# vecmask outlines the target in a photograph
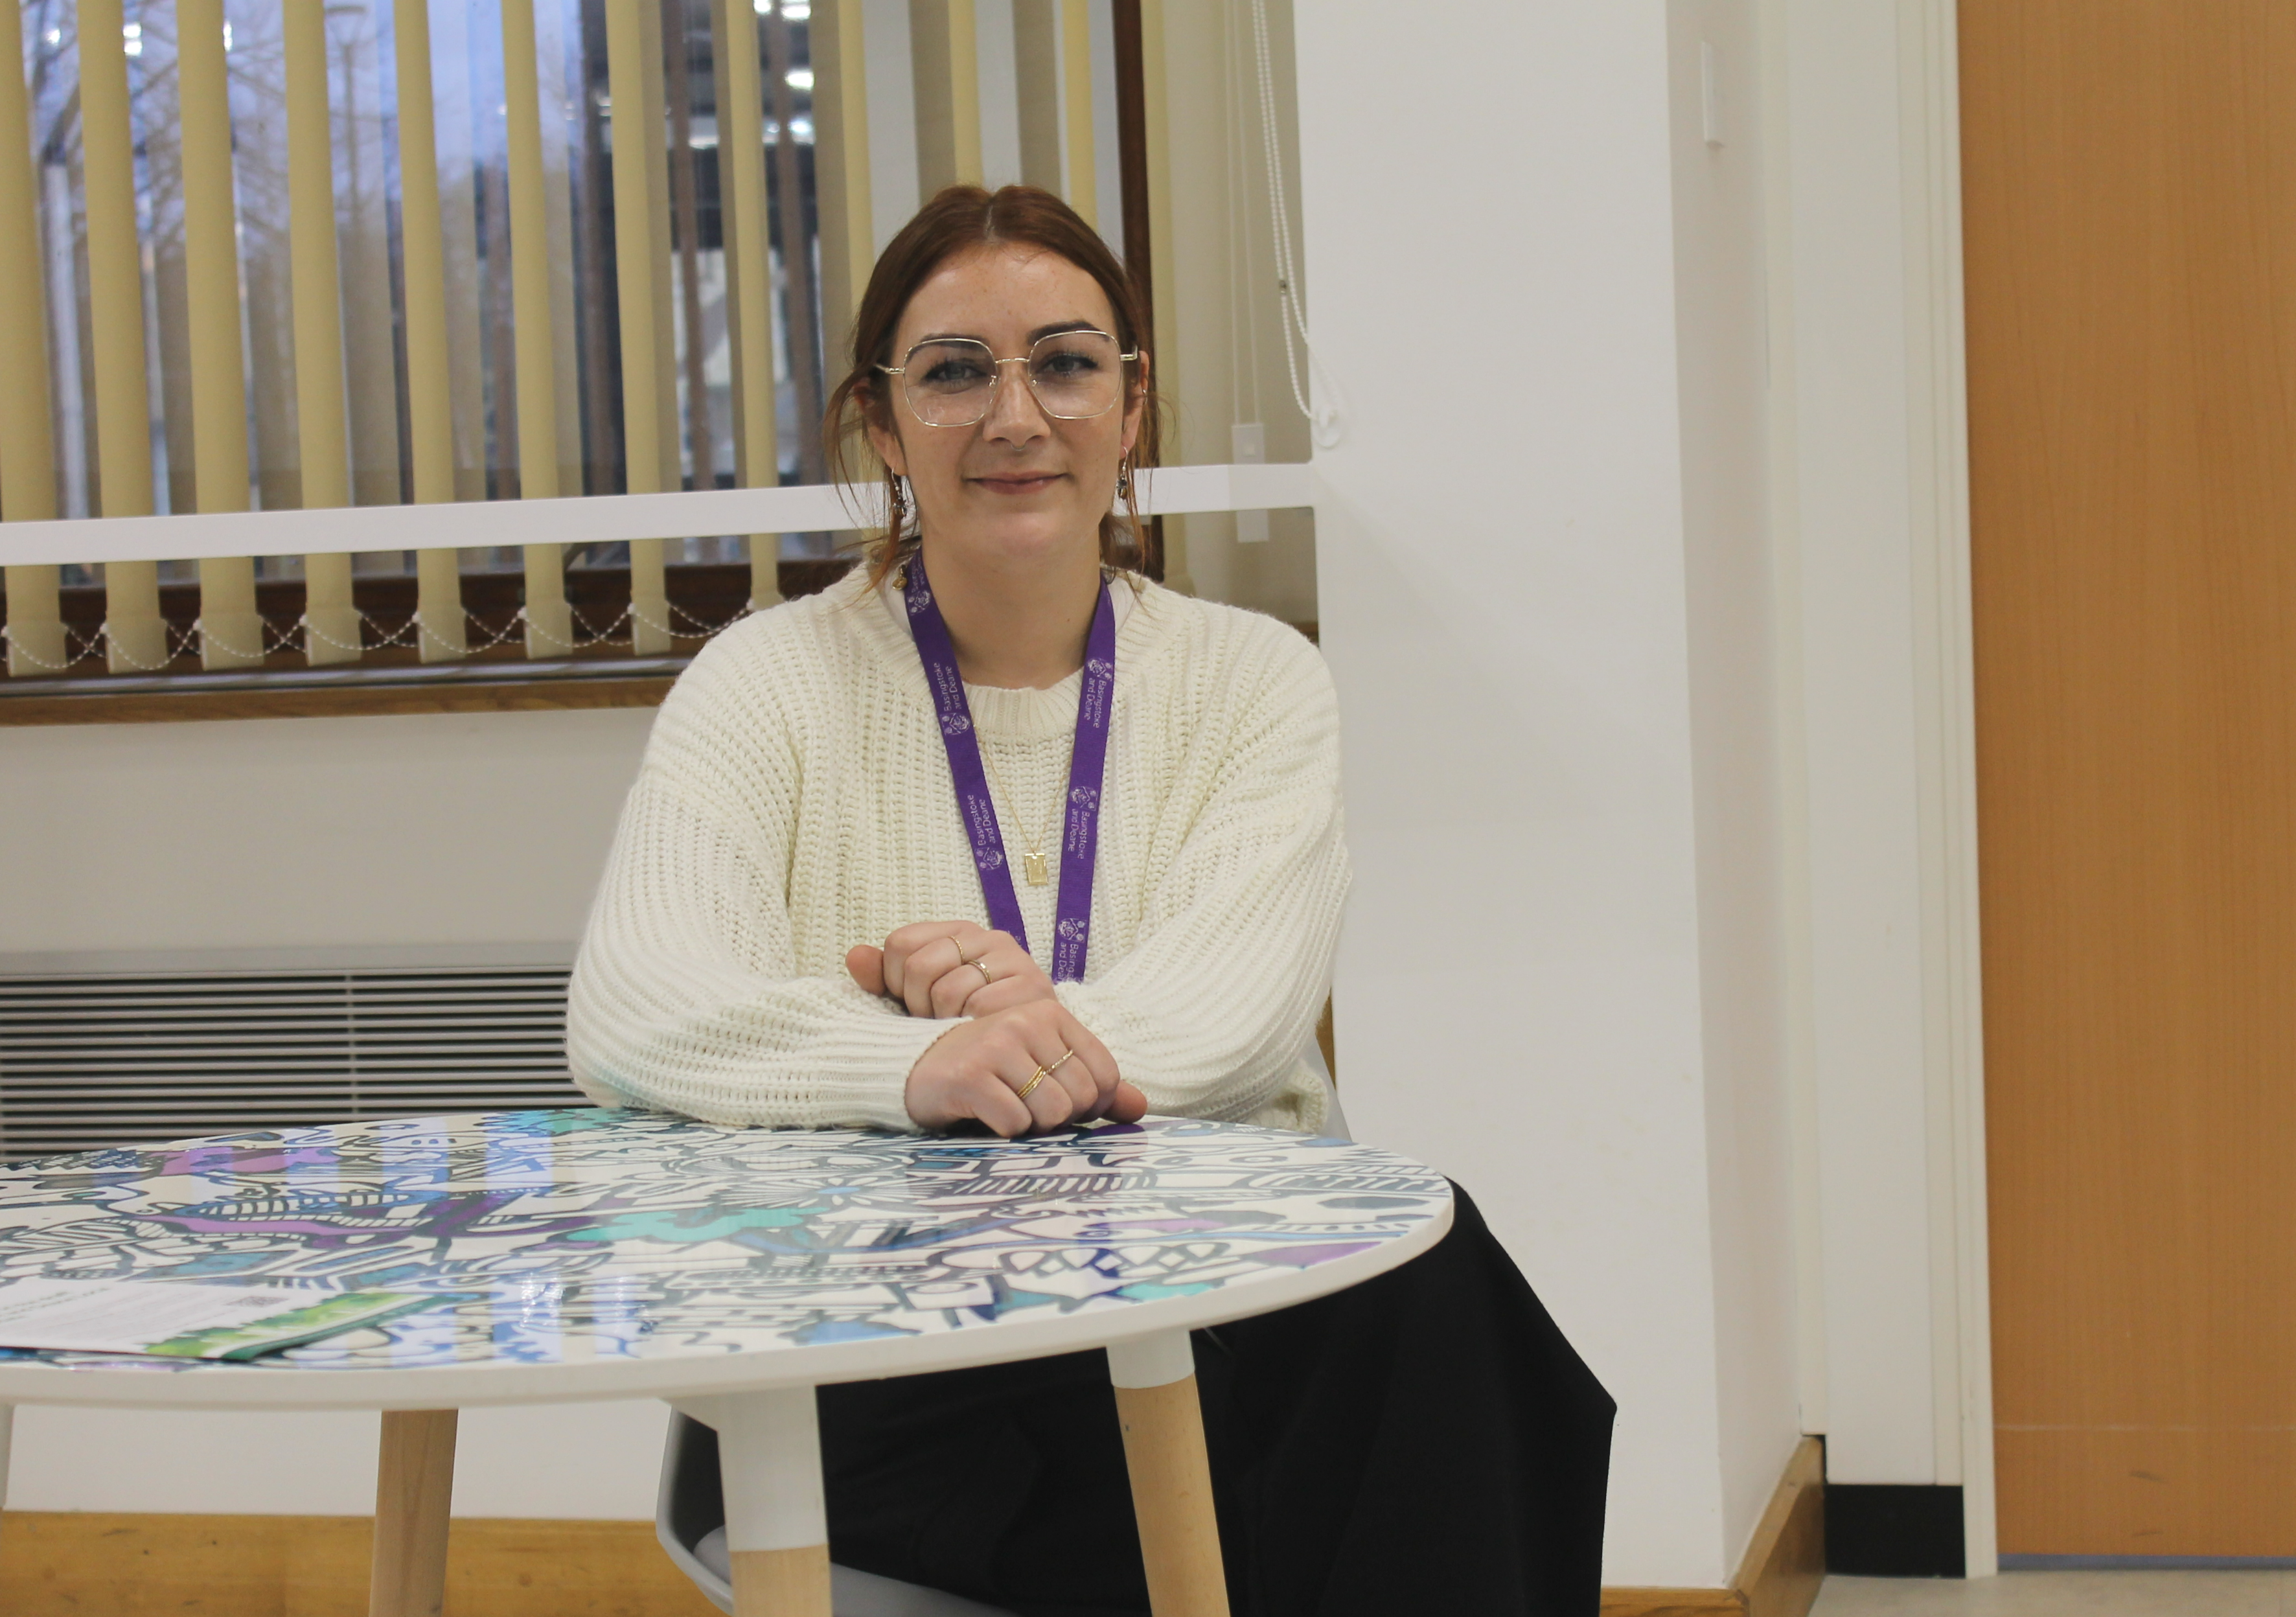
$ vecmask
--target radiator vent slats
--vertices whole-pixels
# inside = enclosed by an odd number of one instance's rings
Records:
[[[0,1158],[7,1161],[247,1129],[341,1122],[357,1119],[578,1104],[563,1055],[567,970],[541,968],[428,968],[0,978]]]

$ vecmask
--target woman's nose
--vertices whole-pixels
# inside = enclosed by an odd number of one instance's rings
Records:
[[[1026,380],[1025,361],[1003,361],[998,363],[998,379],[983,426],[984,435],[1003,441],[1024,443],[1040,436],[1049,435],[1051,428],[1042,407]]]

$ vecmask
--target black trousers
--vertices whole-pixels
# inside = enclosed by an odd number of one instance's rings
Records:
[[[1363,1286],[1274,1314],[1195,1334],[1195,1357],[1234,1617],[1596,1617],[1613,1402],[1569,1345],[1463,1192],[1451,1234],[1432,1252]],[[1149,1610],[1106,1356],[1093,1353],[824,1389],[819,1394],[832,1555],[840,1564],[972,1596],[1034,1617],[1134,1617]]]

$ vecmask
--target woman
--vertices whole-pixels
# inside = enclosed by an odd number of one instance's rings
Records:
[[[1027,187],[939,194],[888,247],[871,279],[829,418],[839,451],[862,435],[886,467],[892,522],[865,565],[823,595],[748,620],[705,649],[662,708],[593,914],[570,1003],[570,1055],[591,1097],[734,1124],[1029,1130],[1153,1112],[1318,1129],[1328,1091],[1303,1054],[1327,985],[1348,866],[1341,829],[1335,700],[1315,649],[1274,620],[1168,593],[1144,580],[1131,469],[1154,462],[1158,431],[1136,294],[1103,242],[1055,197]],[[1234,1607],[1239,1613],[1595,1613],[1611,1407],[1462,1195],[1453,1233],[1433,1252],[1350,1293],[1197,1336],[1199,1367]],[[1113,1401],[1098,1354],[822,1390],[821,1412],[834,1558],[1039,1616],[1146,1611]]]

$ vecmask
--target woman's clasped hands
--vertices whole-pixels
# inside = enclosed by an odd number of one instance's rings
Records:
[[[905,1101],[909,1114],[921,1128],[939,1129],[974,1120],[1004,1137],[1102,1118],[1131,1122],[1144,1114],[1147,1102],[1136,1087],[1124,1081],[1106,1047],[1057,1000],[1051,980],[1013,937],[966,922],[928,922],[897,929],[881,947],[858,945],[847,955],[848,972],[864,990],[899,1001],[912,1016],[964,1019],[921,1055],[907,1077]]]

